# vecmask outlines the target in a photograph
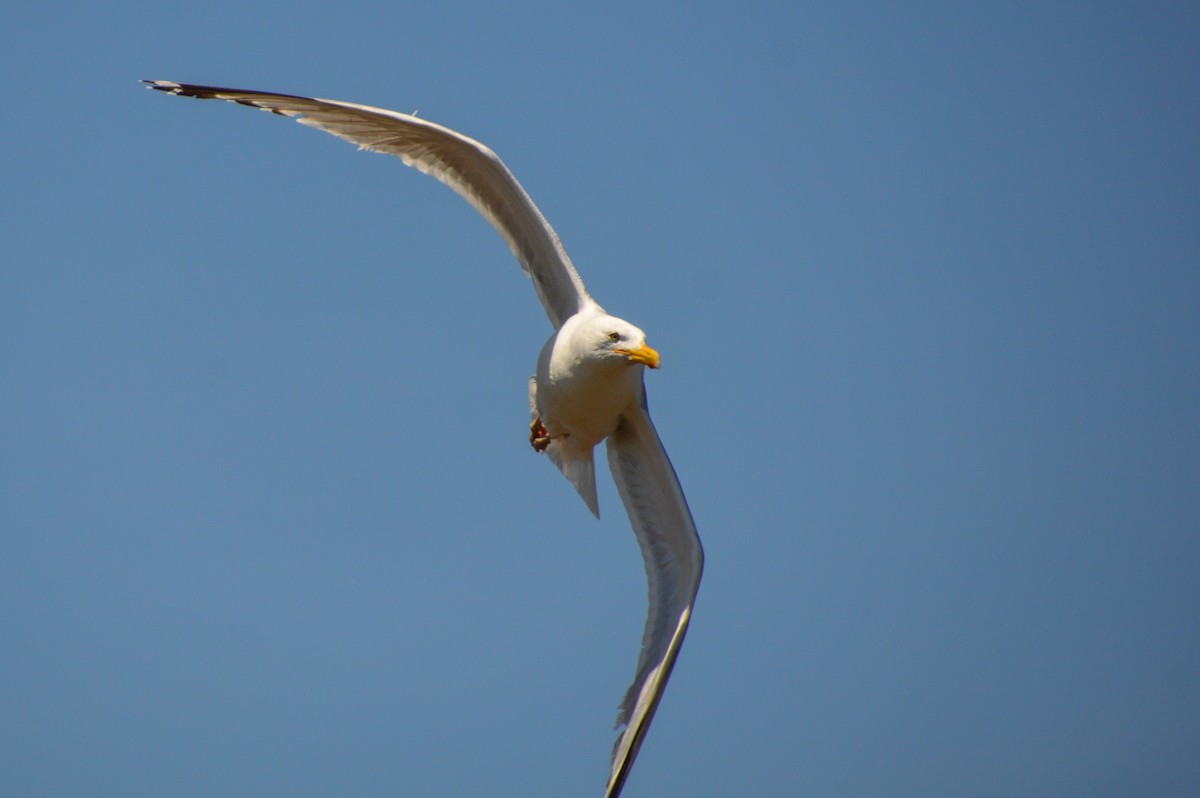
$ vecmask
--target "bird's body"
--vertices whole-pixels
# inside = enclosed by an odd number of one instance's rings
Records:
[[[703,553],[683,492],[647,412],[643,376],[644,367],[658,368],[660,359],[638,327],[608,314],[589,296],[559,240],[532,200],[495,154],[477,141],[417,117],[364,105],[290,95],[147,80],[151,88],[178,95],[229,100],[293,118],[369,149],[396,155],[407,164],[442,181],[471,203],[500,233],[532,280],[555,331],[542,349],[529,388],[532,421],[530,441],[536,450],[545,452],[577,489],[591,511],[598,516],[594,461],[594,447],[606,439],[610,469],[642,551],[649,583],[649,610],[635,677],[621,704],[617,725],[624,728],[615,745],[606,796],[615,798],[621,790],[655,712],[685,635],[703,567]]]
[[[542,349],[530,387],[531,413],[544,430],[548,445],[541,446],[575,486],[593,513],[599,515],[594,473],[594,448],[617,428],[623,412],[644,404],[642,366],[658,367],[658,354],[644,344],[644,333],[621,319],[608,315],[598,306],[592,306],[568,318]]]

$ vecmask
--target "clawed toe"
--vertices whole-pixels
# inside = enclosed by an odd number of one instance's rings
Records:
[[[533,448],[539,452],[544,452],[551,442],[549,432],[543,424],[539,416],[533,420],[530,426],[530,442]]]

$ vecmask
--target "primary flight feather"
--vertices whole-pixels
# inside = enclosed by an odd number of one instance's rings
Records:
[[[643,554],[649,588],[649,608],[635,677],[620,705],[616,726],[622,730],[614,746],[606,797],[615,798],[620,793],[650,724],[686,634],[703,567],[703,551],[680,484],[648,414],[643,379],[644,367],[658,368],[660,355],[647,344],[642,329],[606,313],[588,294],[559,239],[527,193],[495,154],[481,143],[442,126],[399,112],[346,102],[155,80],[146,82],[152,89],[183,96],[231,101],[290,117],[367,149],[390,154],[454,189],[496,228],[531,279],[555,331],[541,351],[529,388],[531,414],[530,441],[536,451],[545,453],[576,488],[591,511],[598,516],[593,448],[605,439],[610,469]]]

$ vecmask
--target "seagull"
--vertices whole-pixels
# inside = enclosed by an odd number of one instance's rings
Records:
[[[606,798],[616,798],[623,788],[655,713],[686,634],[703,569],[703,550],[680,483],[649,415],[643,378],[645,368],[659,368],[660,357],[639,327],[609,314],[589,295],[557,235],[524,189],[495,153],[477,140],[415,116],[356,103],[147,79],[148,88],[179,96],[230,101],[281,115],[346,140],[363,149],[389,154],[444,183],[471,204],[501,235],[531,280],[555,332],[540,351],[534,376],[529,379],[530,442],[535,451],[545,454],[574,486],[592,513],[599,518],[594,459],[594,447],[605,440],[609,467],[643,555],[649,590],[648,612],[635,676],[620,704]]]

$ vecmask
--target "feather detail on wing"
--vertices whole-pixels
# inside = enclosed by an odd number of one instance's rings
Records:
[[[703,569],[703,551],[680,484],[644,405],[624,412],[617,430],[607,438],[609,466],[643,553],[649,589],[649,608],[636,675],[620,706],[616,727],[625,727],[614,746],[612,767],[606,797],[615,798],[620,792],[656,710],[684,638]]]
[[[423,119],[389,110],[346,102],[280,94],[158,81],[145,81],[151,88],[173,94],[204,99],[222,99],[292,117],[303,124],[332,134],[366,149],[398,156],[404,163],[439,180],[463,197],[496,228],[530,277],[554,328],[592,302],[558,237],[524,189],[492,150],[475,140]]]

